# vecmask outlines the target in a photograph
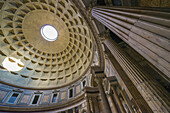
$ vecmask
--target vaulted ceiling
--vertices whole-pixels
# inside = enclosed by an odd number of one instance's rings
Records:
[[[90,64],[91,64],[93,53],[93,45],[92,36],[85,22],[77,10],[69,0],[7,0],[0,3],[0,61],[0,81],[13,85],[30,88],[52,88],[61,87],[69,84],[77,80],[87,71]],[[14,72],[5,70],[2,63],[6,57],[13,57],[19,59],[23,62],[24,66],[22,70]],[[42,38],[40,31],[41,27],[47,24],[54,26],[57,30],[59,34],[58,39],[52,42],[46,40]]]

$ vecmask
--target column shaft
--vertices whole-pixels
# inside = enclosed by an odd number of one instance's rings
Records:
[[[99,91],[101,95],[102,101],[104,108],[105,113],[112,113],[111,110],[108,100],[105,93],[104,89],[102,85],[102,79],[101,78],[97,78]]]
[[[126,98],[126,96],[125,96],[123,91],[121,90],[120,90],[123,97],[129,108],[132,113],[134,113],[134,112],[131,106]]]
[[[77,107],[79,107],[79,113],[81,113],[81,105]]]
[[[170,111],[169,105],[170,107],[170,97],[168,92],[155,80],[154,79],[151,75],[148,75],[144,72],[142,70],[137,64],[133,62],[133,59],[130,59],[122,49],[110,38],[110,37],[106,39],[104,43],[110,51],[120,65],[127,74],[130,79],[136,87],[145,100],[153,111],[154,112],[169,113],[167,112]]]
[[[112,96],[110,95],[112,94],[108,94],[108,95],[111,100],[111,102],[113,106],[114,113],[119,113],[117,108],[116,105],[115,101],[114,101]]]
[[[92,100],[94,108],[94,113],[100,113],[99,106],[97,100],[97,98],[96,97],[92,97]]]
[[[117,102],[122,113],[126,113],[126,112],[119,98],[114,86],[111,86],[112,91],[113,89],[114,96]]]
[[[105,47],[106,51],[106,53],[112,65],[115,70],[116,75],[114,76],[117,76],[118,80],[122,81],[122,83],[126,86],[124,86],[126,91],[129,92],[128,96],[132,96],[134,98],[132,99],[136,101],[135,102],[139,108],[140,108],[141,112],[148,113],[153,113],[151,109],[140,93],[137,89],[135,85],[132,82],[126,73],[115,58],[112,54],[113,53],[110,53],[107,47]]]
[[[89,100],[87,96],[85,97],[86,101],[86,103],[87,105],[86,104],[87,109],[87,113],[91,113]]]
[[[102,23],[118,36],[127,43],[150,62],[162,72],[166,75],[164,77],[168,80],[170,77],[170,67],[169,69],[170,61],[170,50],[169,46],[170,36],[170,13],[167,12],[163,10],[161,11],[148,10],[144,10],[137,8],[125,8],[105,7],[94,7],[92,11],[92,14],[94,18],[95,18]]]
[[[73,113],[75,113],[75,108],[73,108]]]

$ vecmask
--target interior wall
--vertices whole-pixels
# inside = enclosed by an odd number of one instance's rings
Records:
[[[170,0],[121,0],[122,4],[122,6],[126,6],[139,7],[160,7],[169,8],[170,6]],[[118,1],[116,0],[111,0],[114,1]],[[113,6],[115,6],[114,4]]]
[[[170,7],[170,0],[139,0],[139,6],[144,7]]]

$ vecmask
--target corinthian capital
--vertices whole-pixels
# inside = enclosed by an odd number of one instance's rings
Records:
[[[97,0],[92,0],[89,2],[89,6],[88,4],[87,10],[91,13],[92,8],[97,5]]]
[[[110,32],[108,28],[107,30],[106,30],[99,34],[100,37],[106,37],[104,38],[110,37]]]
[[[110,38],[110,32],[108,28],[107,30],[106,30],[99,34],[99,35],[101,42],[104,42],[106,38],[107,39],[109,36]]]

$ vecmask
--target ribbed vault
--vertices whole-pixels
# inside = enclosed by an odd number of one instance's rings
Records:
[[[0,14],[1,18],[0,23],[0,63],[1,67],[0,72],[0,80],[7,83],[19,86],[33,88],[48,88],[59,87],[67,85],[80,77],[87,69],[90,64],[92,59],[92,55],[93,47],[92,37],[83,19],[80,15],[75,7],[67,0],[9,0],[2,2],[3,6],[1,9]],[[13,57],[19,59],[24,63],[24,67],[21,71],[15,72],[11,72],[7,71],[2,68],[2,61],[7,57]],[[58,30],[59,36],[57,40],[53,42],[50,42],[43,39],[40,33],[40,29],[44,24],[49,24],[54,26]]]

